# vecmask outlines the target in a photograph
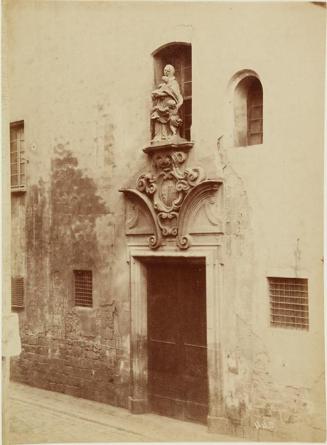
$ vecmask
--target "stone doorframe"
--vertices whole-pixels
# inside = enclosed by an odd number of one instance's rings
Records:
[[[208,424],[209,431],[224,431],[228,422],[224,415],[223,395],[222,360],[220,325],[220,308],[222,292],[222,270],[223,266],[219,258],[219,252],[220,246],[194,246],[185,252],[168,247],[163,250],[153,251],[145,247],[130,247],[130,298],[131,320],[131,390],[129,400],[129,408],[132,413],[137,414],[149,412],[148,400],[147,340],[147,271],[145,261],[156,257],[179,258],[201,258],[205,260],[206,270],[206,299],[207,321],[207,363],[209,392],[208,401],[209,405]]]

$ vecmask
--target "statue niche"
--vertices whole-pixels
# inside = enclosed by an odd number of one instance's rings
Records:
[[[127,235],[149,234],[148,242],[151,249],[156,249],[175,240],[176,246],[182,250],[188,249],[192,242],[190,229],[195,216],[208,200],[212,200],[222,183],[221,179],[208,179],[202,167],[187,167],[188,154],[194,144],[180,136],[180,128],[183,122],[179,114],[180,108],[184,101],[177,81],[175,77],[175,68],[169,64],[165,66],[162,81],[152,93],[153,106],[151,110],[152,138],[149,145],[143,149],[151,162],[151,169],[139,176],[134,187],[120,189],[130,201],[131,206],[128,211],[127,223]],[[207,229],[205,233],[221,232],[221,226],[210,207],[206,207],[213,228]]]
[[[171,65],[166,65],[164,69],[164,74],[162,77],[162,82],[152,93],[153,106],[151,111],[152,133],[152,144],[158,144],[168,143],[180,138],[179,133],[179,129],[183,122],[179,115],[179,110],[183,102],[183,98],[181,94],[179,85],[174,75],[175,73],[175,68]]]

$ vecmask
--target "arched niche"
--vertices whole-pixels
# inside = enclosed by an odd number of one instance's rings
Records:
[[[262,144],[263,142],[263,91],[262,82],[259,76],[254,70],[249,69],[245,69],[239,71],[233,75],[228,84],[227,90],[226,111],[225,109],[226,128],[225,133],[227,146],[241,147]]]

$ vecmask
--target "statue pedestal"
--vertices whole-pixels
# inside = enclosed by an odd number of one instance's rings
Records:
[[[194,143],[176,135],[170,139],[157,141],[151,141],[150,145],[149,145],[142,149],[146,153],[150,155],[164,150],[181,151],[187,152],[193,147]]]

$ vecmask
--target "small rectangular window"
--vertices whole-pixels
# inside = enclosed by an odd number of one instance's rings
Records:
[[[26,185],[25,158],[24,135],[24,121],[18,121],[20,122],[10,123],[10,162],[11,184],[11,191],[24,191]]]
[[[303,329],[309,329],[308,303],[308,280],[301,278],[286,278],[268,277],[270,298],[271,326],[284,327]]]
[[[20,309],[24,308],[24,293],[25,288],[24,283],[24,278],[22,277],[12,277],[11,284],[11,303],[12,309]]]
[[[86,270],[74,270],[74,294],[75,292],[74,298],[75,306],[91,307],[93,306],[92,285],[92,271]]]

